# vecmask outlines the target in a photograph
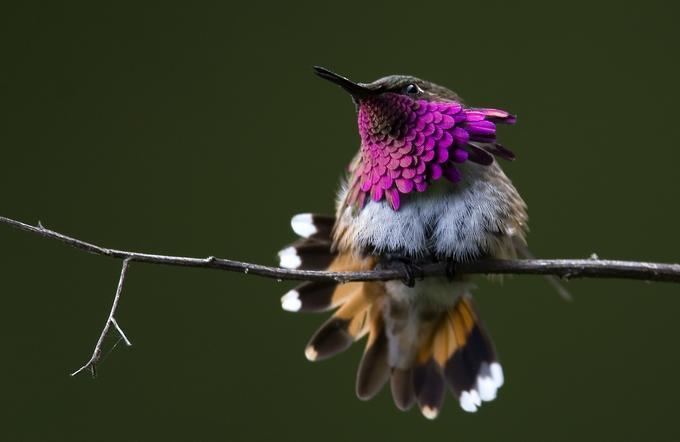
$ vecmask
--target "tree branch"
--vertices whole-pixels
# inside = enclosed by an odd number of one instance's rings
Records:
[[[242,273],[281,280],[334,281],[340,282],[367,281],[384,281],[406,278],[405,272],[398,270],[377,270],[361,272],[335,272],[286,269],[243,262],[211,256],[202,258],[149,254],[101,247],[48,229],[40,224],[33,226],[13,219],[0,216],[0,222],[44,237],[58,240],[72,247],[95,254],[131,261],[176,266],[217,269]],[[680,282],[680,264],[657,263],[613,260],[602,260],[595,257],[588,259],[544,259],[510,260],[485,260],[457,264],[456,272],[471,274],[519,274],[554,275],[564,279],[583,278],[612,278],[667,282]],[[446,275],[445,264],[430,264],[423,267],[424,276]]]
[[[201,258],[160,255],[105,248],[47,229],[39,222],[37,226],[29,225],[13,219],[0,216],[0,224],[6,224],[44,237],[58,240],[72,247],[92,253],[123,260],[119,281],[110,312],[90,358],[87,363],[71,374],[72,377],[88,369],[95,377],[97,365],[101,358],[101,349],[103,341],[113,325],[127,346],[132,345],[115,318],[116,311],[123,288],[128,267],[131,261],[176,266],[217,269],[255,275],[280,280],[335,281],[342,283],[356,281],[383,281],[407,278],[405,271],[393,270],[377,270],[361,272],[337,272],[296,270],[267,266],[213,257]],[[594,255],[589,259],[565,259],[485,260],[456,264],[456,272],[468,274],[527,274],[557,276],[564,279],[579,278],[615,278],[669,282],[680,282],[680,264],[671,264],[610,260],[600,260]],[[435,263],[423,267],[423,276],[446,275],[446,265]],[[565,290],[552,280],[563,297],[569,297]]]

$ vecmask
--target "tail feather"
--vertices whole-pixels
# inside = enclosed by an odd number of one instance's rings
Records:
[[[332,317],[313,335],[305,350],[305,355],[309,361],[323,360],[331,357],[349,348],[354,341],[353,337],[349,332],[350,321]]]
[[[282,308],[287,311],[294,312],[322,312],[330,310],[337,307],[346,301],[347,298],[361,289],[361,283],[353,283],[339,284],[335,282],[321,281],[317,282],[305,282],[292,289],[284,295],[281,299]]]
[[[388,363],[388,344],[380,309],[373,308],[369,320],[369,335],[364,354],[358,368],[356,384],[356,393],[359,398],[363,400],[368,400],[374,397],[382,388],[386,383],[390,377],[390,369]]]
[[[496,398],[497,391],[503,384],[502,369],[497,359],[495,350],[492,342],[480,321],[470,297],[466,295],[461,297],[453,309],[444,319],[442,326],[452,328],[456,344],[449,346],[449,356],[443,366],[447,382],[453,393],[458,399],[462,409],[469,412],[475,412],[483,401],[490,401]]]
[[[390,383],[393,400],[398,409],[405,411],[410,409],[416,401],[415,392],[413,382],[413,369],[393,368],[390,379]]]
[[[421,329],[425,329],[424,337],[416,359],[413,374],[413,381],[416,400],[423,415],[430,420],[436,418],[443,405],[446,387],[443,371],[443,362],[448,357],[447,348],[449,328],[441,325],[445,318],[433,323],[420,325]]]
[[[301,239],[278,252],[279,260],[279,266],[290,269],[321,270],[327,269],[335,257],[330,250],[330,243],[323,241],[305,239]]]
[[[427,360],[417,365],[414,370],[413,381],[416,398],[422,414],[427,418],[432,419],[436,418],[443,405],[445,390],[445,383],[441,367],[436,362],[434,357],[430,356]]]
[[[329,320],[313,335],[305,351],[307,358],[312,361],[326,359],[331,357],[347,349],[354,342],[358,340],[368,333],[370,328],[369,313],[375,302],[384,294],[376,283],[365,283],[358,283],[359,289],[352,293]]]
[[[308,213],[303,213],[294,216],[291,220],[291,226],[294,232],[303,238],[329,240],[335,223],[335,217],[332,216]]]

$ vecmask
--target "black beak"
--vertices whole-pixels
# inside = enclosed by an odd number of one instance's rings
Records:
[[[340,86],[351,95],[355,99],[360,99],[370,95],[375,95],[378,91],[370,89],[352,81],[325,68],[318,66],[314,66],[315,73],[320,77]]]

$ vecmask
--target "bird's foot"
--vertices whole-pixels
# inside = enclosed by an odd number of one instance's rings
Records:
[[[388,255],[381,263],[381,268],[388,269],[394,269],[401,270],[404,274],[402,281],[407,287],[415,287],[416,278],[421,280],[424,279],[424,273],[423,268],[412,259],[407,257],[394,255]]]

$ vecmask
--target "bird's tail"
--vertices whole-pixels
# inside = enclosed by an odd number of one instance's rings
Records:
[[[342,284],[325,282],[304,282],[286,293],[281,300],[283,309],[294,312],[320,312],[336,309],[334,313],[313,335],[304,351],[308,360],[315,361],[326,359],[345,350],[362,337],[367,336],[366,347],[358,369],[355,392],[360,399],[367,400],[375,396],[389,380],[394,401],[399,409],[408,410],[415,402],[427,418],[435,418],[442,406],[447,385],[465,411],[474,412],[485,401],[492,400],[503,381],[502,369],[496,358],[494,347],[480,321],[470,296],[465,293],[447,307],[425,313],[415,308],[400,308],[387,293],[385,284],[381,282],[355,282]],[[353,255],[333,253],[331,246],[331,234],[334,222],[334,217],[307,214],[294,216],[291,223],[293,230],[302,238],[279,252],[280,265],[287,268],[341,271],[362,271],[374,269],[376,263],[373,257],[362,259]]]

